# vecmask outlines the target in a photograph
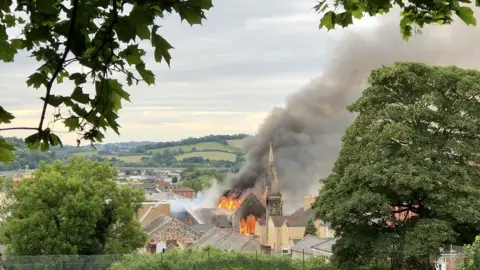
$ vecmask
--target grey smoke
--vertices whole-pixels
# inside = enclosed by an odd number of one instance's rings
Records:
[[[480,50],[474,42],[480,40],[480,32],[478,27],[467,27],[458,17],[452,26],[430,26],[425,28],[422,34],[414,37],[407,43],[402,40],[399,30],[399,11],[394,9],[389,15],[376,17],[377,26],[368,28],[355,26],[349,29],[340,31],[342,35],[328,65],[321,76],[312,80],[308,85],[288,97],[284,108],[274,108],[259,129],[256,135],[245,140],[244,148],[246,155],[246,162],[239,172],[229,176],[227,183],[233,188],[249,188],[259,184],[264,180],[270,140],[273,143],[280,187],[288,204],[300,205],[303,195],[317,195],[319,186],[318,180],[329,175],[341,147],[341,138],[346,128],[352,123],[354,116],[346,111],[346,107],[359,97],[371,70],[398,61],[410,61],[423,62],[434,65],[455,65],[465,68],[480,68]],[[479,14],[477,8],[474,13]]]

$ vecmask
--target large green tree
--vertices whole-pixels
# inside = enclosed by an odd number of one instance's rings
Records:
[[[401,16],[400,29],[403,38],[406,40],[426,25],[433,24],[447,25],[452,23],[456,15],[467,25],[476,25],[476,20],[471,5],[472,1],[468,0],[405,0],[336,0],[334,1],[322,0],[314,7],[317,11],[323,13],[319,26],[331,30],[338,26],[346,27],[353,24],[353,19],[359,19],[366,15],[373,16],[390,12],[395,6],[399,7],[399,11]],[[475,5],[480,6],[480,1],[475,0]]]
[[[18,188],[9,189],[8,194],[12,202],[6,209],[10,215],[3,221],[0,231],[0,242],[7,245],[7,251],[12,254],[23,255],[77,254],[82,255],[109,254],[121,254],[131,252],[145,244],[146,237],[140,227],[139,223],[134,217],[135,210],[140,207],[144,196],[142,192],[133,190],[127,187],[120,187],[115,184],[116,170],[110,167],[107,162],[96,162],[86,160],[82,157],[76,157],[67,163],[57,161],[49,165],[43,164],[34,174],[34,178],[23,180]]]
[[[16,54],[20,51],[26,51],[39,62],[37,70],[26,79],[27,86],[44,90],[38,124],[31,126],[16,126],[0,127],[0,131],[13,130],[30,130],[34,133],[25,140],[31,147],[46,150],[51,145],[61,145],[61,140],[51,129],[54,122],[62,122],[70,132],[79,133],[78,141],[83,140],[94,142],[102,141],[105,131],[110,129],[119,134],[118,112],[122,107],[122,101],[129,101],[129,94],[124,87],[125,82],[128,86],[142,82],[151,85],[155,83],[155,76],[147,67],[144,60],[147,51],[142,48],[149,40],[156,63],[163,61],[169,64],[171,58],[169,50],[173,48],[160,34],[161,19],[168,13],[178,13],[182,21],[186,20],[191,25],[200,24],[205,17],[204,12],[212,7],[212,0],[73,0],[69,1],[55,0],[18,1],[14,4],[12,0],[0,0],[0,61],[13,62]],[[13,147],[0,137],[0,162],[11,162],[14,158]],[[0,125],[11,123],[15,116],[0,105]],[[21,30],[19,35],[10,36],[6,31],[10,28]],[[68,82],[71,91],[59,90],[58,85]],[[53,119],[46,119],[48,108],[53,112]]]
[[[330,223],[340,238],[334,248],[334,260],[342,269],[355,269],[356,266],[374,264],[389,257],[396,265],[408,265],[412,270],[421,265],[423,270],[429,264],[429,256],[437,255],[441,246],[450,243],[459,245],[472,242],[480,229],[480,167],[476,164],[480,159],[480,72],[473,70],[465,70],[455,67],[431,67],[424,64],[399,62],[390,67],[383,67],[372,71],[369,80],[369,85],[358,100],[349,107],[350,111],[359,114],[353,124],[347,129],[342,141],[342,148],[331,175],[324,180],[324,184],[314,205],[318,218]]]

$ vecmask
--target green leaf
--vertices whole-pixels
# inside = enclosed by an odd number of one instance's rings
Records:
[[[79,118],[75,117],[71,117],[64,120],[64,122],[65,126],[69,128],[69,132],[71,132],[75,130],[78,127],[79,123]]]
[[[193,3],[201,9],[209,10],[209,9],[213,7],[213,5],[212,0],[191,0],[192,4]]]
[[[13,152],[15,149],[15,148],[7,143],[6,143],[5,139],[1,138],[0,139],[0,162],[8,163],[14,160],[15,158],[15,156]]]
[[[321,0],[323,1],[319,1],[317,5],[315,5],[313,9],[317,11],[319,13],[324,11],[328,6],[328,3],[327,5],[326,0]]]
[[[50,95],[48,100],[48,104],[54,107],[57,107],[64,102],[64,97],[62,96],[54,95]],[[43,97],[39,98],[44,101],[45,101],[45,98]]]
[[[117,95],[126,100],[130,102],[130,98],[129,100],[130,95],[125,91],[123,89],[123,85],[118,82],[119,81],[115,79],[111,79],[108,81],[110,89],[114,91]]]
[[[16,49],[10,45],[7,41],[1,40],[0,41],[0,60],[4,61],[5,62],[13,62],[15,54],[16,54]]]
[[[4,23],[5,23],[7,27],[11,27],[15,26],[16,22],[15,16],[14,16],[10,14],[6,14],[4,17]]]
[[[142,40],[145,40],[150,38],[150,31],[147,24],[137,24],[136,27],[137,36]]]
[[[348,25],[353,24],[353,21],[352,14],[350,11],[346,11],[335,15],[335,23],[343,27],[347,27]]]
[[[164,38],[157,34],[156,33],[157,27],[154,27],[152,33],[152,44],[155,48],[155,52],[154,53],[156,62],[161,62],[162,59],[166,59],[165,60],[170,67],[171,54],[170,56],[169,50],[174,48],[164,39]]]
[[[85,74],[81,73],[74,73],[69,76],[70,81],[71,80],[75,80],[74,81],[77,86],[86,82],[86,78]]]
[[[40,134],[38,133],[36,133],[29,136],[30,137],[25,138],[25,142],[31,150],[33,150],[38,149],[38,148],[40,145]]]
[[[12,121],[15,117],[10,113],[5,110],[4,110],[2,106],[0,106],[0,124],[3,123],[11,123],[11,119]]]
[[[148,70],[145,68],[145,64],[141,63],[143,64],[136,65],[136,69],[145,82],[149,85],[154,84],[155,80],[155,77],[152,71]]]
[[[178,5],[174,7],[175,11],[180,15],[181,21],[185,20],[191,25],[200,24],[202,23],[202,19],[205,19],[205,17],[202,10],[200,9],[194,8],[189,5],[186,5],[185,2],[183,3]]]
[[[359,9],[358,9],[354,11],[352,11],[352,13],[353,17],[357,19],[361,19],[363,16],[363,10]]]
[[[63,142],[62,144],[61,140],[56,134],[50,133],[49,136],[49,141],[50,145],[54,146],[61,145],[59,146],[63,147]]]
[[[130,45],[123,51],[120,54],[121,57],[125,57],[129,65],[137,65],[143,63],[141,57],[145,55],[145,51],[141,49],[138,48],[138,45]]]
[[[82,88],[77,86],[74,90],[71,96],[72,99],[78,102],[83,104],[87,104],[90,100],[89,95],[84,93],[83,94]]]
[[[473,10],[469,7],[465,7],[459,7],[456,11],[457,16],[461,18],[467,25],[471,25],[475,26],[476,24],[476,19],[475,19]]]
[[[11,39],[11,44],[12,48],[19,50],[17,49],[23,49],[24,47],[24,41],[21,39]]]
[[[37,72],[29,76],[28,80],[26,81],[28,87],[32,86],[37,89],[43,84],[43,85],[47,86],[48,82],[48,79],[46,75],[42,73]]]
[[[128,42],[135,39],[136,34],[136,26],[135,22],[130,21],[128,17],[121,17],[118,19],[118,23],[115,24],[114,29],[117,34],[119,40],[124,42]]]
[[[56,13],[57,11],[58,0],[42,0],[40,1],[36,1],[36,3],[38,11],[47,15],[52,15]]]
[[[326,30],[330,30],[334,29],[335,25],[335,15],[336,15],[333,11],[329,11],[324,15],[320,21],[319,28],[320,28],[324,27],[328,29]]]

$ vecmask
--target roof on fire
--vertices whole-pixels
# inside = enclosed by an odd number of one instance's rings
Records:
[[[215,227],[200,237],[192,246],[196,248],[202,248],[208,246],[228,251],[237,251],[252,252],[260,249],[261,244],[255,240],[250,236],[243,235],[237,232],[216,227]]]

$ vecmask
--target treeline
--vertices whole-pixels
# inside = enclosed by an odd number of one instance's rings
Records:
[[[257,269],[298,270],[332,270],[337,268],[325,262],[325,259],[319,258],[313,258],[301,260],[292,259],[286,256],[277,256],[265,255],[260,253],[250,253],[228,252],[210,248],[206,248],[202,250],[194,249],[188,249],[184,251],[170,251],[164,254],[135,254],[127,255],[121,260],[113,264],[111,270],[119,270],[168,269],[170,270],[209,269],[221,270],[226,269],[236,269],[240,270]]]
[[[6,143],[14,146],[16,150],[15,151],[15,160],[8,164],[0,162],[0,171],[15,170],[24,169],[28,166],[29,169],[33,169],[37,167],[40,161],[51,162],[57,159],[55,152],[50,151],[48,152],[42,152],[38,150],[30,150],[26,145],[22,139],[14,137],[4,137]]]
[[[224,145],[228,145],[228,140],[233,140],[242,139],[248,136],[247,134],[237,134],[233,135],[210,135],[202,137],[197,138],[189,137],[190,138],[179,140],[181,141],[162,142],[151,144],[136,147],[130,150],[135,153],[144,153],[148,150],[157,149],[176,146],[189,145],[208,142],[216,142]]]

